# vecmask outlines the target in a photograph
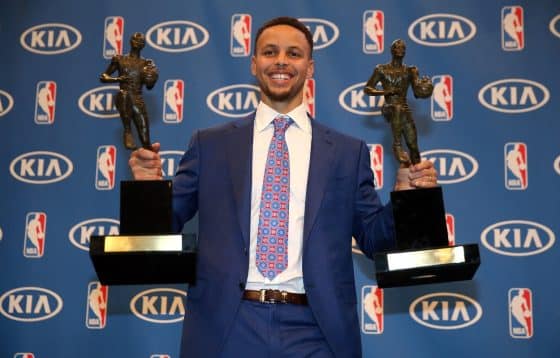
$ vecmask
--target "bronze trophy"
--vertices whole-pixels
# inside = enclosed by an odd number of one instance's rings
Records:
[[[407,186],[391,193],[397,245],[396,251],[382,253],[375,256],[377,284],[381,287],[389,287],[448,281],[471,279],[480,263],[478,248],[477,244],[449,247],[448,240],[443,195],[441,187],[417,189]],[[364,90],[365,94],[373,96],[384,96],[385,102],[382,108],[382,114],[392,128],[392,151],[399,164],[398,175],[408,176],[408,168],[421,161],[417,138],[417,130],[407,100],[408,87],[411,87],[416,98],[427,98],[432,95],[433,85],[429,77],[420,77],[418,69],[414,66],[407,66],[402,62],[406,52],[406,46],[403,40],[397,39],[391,45],[391,63],[377,65]],[[402,146],[403,138],[408,151]],[[379,82],[382,88],[376,88]]]
[[[136,32],[131,37],[130,41],[131,49],[129,54],[113,56],[111,62],[105,71],[100,75],[100,81],[104,83],[119,83],[119,91],[116,96],[115,103],[124,127],[124,144],[127,149],[136,149],[131,128],[132,121],[136,127],[143,148],[151,149],[149,125],[148,115],[142,93],[143,86],[149,89],[153,88],[158,78],[158,70],[154,63],[151,59],[145,59],[140,56],[141,51],[145,45],[145,38],[142,33]],[[119,76],[112,77],[112,74],[117,71]]]
[[[173,235],[172,226],[172,180],[137,181],[133,180],[120,182],[120,228],[118,236],[92,236],[90,244],[90,255],[101,284],[127,284],[173,283],[194,282],[194,276],[196,252],[196,236],[192,234]],[[131,49],[129,54],[114,56],[106,70],[99,76],[102,83],[119,83],[119,91],[116,96],[116,104],[124,129],[123,142],[126,149],[137,150],[130,125],[135,124],[142,148],[152,150],[147,109],[142,94],[143,85],[149,89],[153,88],[158,78],[158,71],[153,61],[140,57],[140,52],[145,46],[145,36],[138,32],[132,35],[130,41]],[[118,72],[118,76],[112,77],[113,72]]]

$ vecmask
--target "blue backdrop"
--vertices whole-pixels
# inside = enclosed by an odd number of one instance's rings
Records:
[[[418,128],[422,156],[434,162],[444,191],[449,237],[458,244],[480,243],[482,264],[473,281],[380,290],[375,287],[374,265],[356,250],[355,267],[364,356],[412,357],[483,356],[547,357],[560,355],[558,298],[560,286],[556,277],[560,260],[556,235],[559,231],[560,185],[559,108],[560,76],[556,62],[560,53],[560,4],[554,0],[526,1],[357,1],[262,1],[249,4],[222,0],[117,2],[106,1],[4,1],[0,6],[0,39],[3,46],[0,79],[0,269],[0,357],[178,357],[182,316],[190,314],[184,304],[187,286],[99,286],[88,255],[89,236],[118,233],[118,181],[131,179],[127,163],[129,152],[122,147],[122,126],[113,105],[115,87],[97,81],[114,54],[129,52],[129,36],[137,30],[146,33],[147,43],[142,56],[153,59],[161,73],[154,89],[144,92],[154,140],[162,143],[165,174],[171,177],[194,129],[220,124],[253,111],[258,101],[258,90],[249,70],[253,38],[259,25],[273,16],[288,15],[302,19],[314,33],[316,76],[305,85],[309,112],[319,121],[371,143],[372,165],[382,199],[388,200],[396,167],[391,151],[390,128],[380,114],[382,99],[364,96],[361,91],[376,64],[390,62],[390,43],[400,37],[408,43],[405,61],[433,79],[436,89],[430,99],[410,101]],[[187,230],[196,231],[196,220],[188,224]]]

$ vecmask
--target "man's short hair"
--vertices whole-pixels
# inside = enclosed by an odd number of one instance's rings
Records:
[[[280,17],[274,18],[264,23],[257,31],[254,42],[254,51],[256,51],[257,46],[257,42],[264,30],[271,27],[281,25],[285,25],[290,26],[298,30],[304,34],[310,49],[310,58],[312,58],[313,46],[313,40],[312,35],[308,28],[300,21],[296,18],[283,16],[285,17]]]

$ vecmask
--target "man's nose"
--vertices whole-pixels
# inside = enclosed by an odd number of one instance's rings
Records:
[[[280,66],[284,66],[287,65],[288,61],[288,58],[286,53],[282,52],[280,52],[277,57],[276,60],[276,65]]]

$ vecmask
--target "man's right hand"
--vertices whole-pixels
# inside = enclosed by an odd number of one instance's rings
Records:
[[[135,180],[163,180],[161,160],[159,153],[160,147],[160,143],[152,143],[152,151],[142,148],[136,150],[132,152],[129,161],[129,165]]]

